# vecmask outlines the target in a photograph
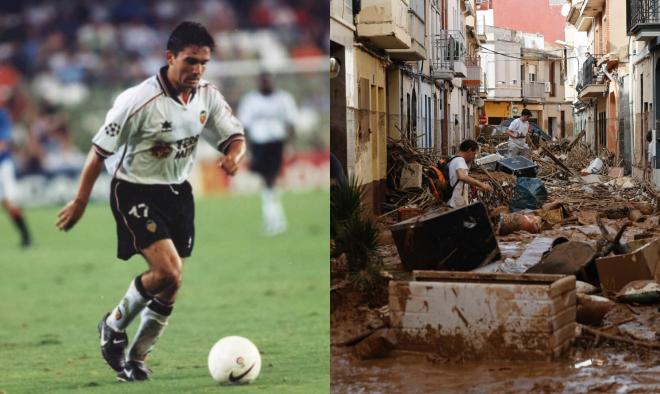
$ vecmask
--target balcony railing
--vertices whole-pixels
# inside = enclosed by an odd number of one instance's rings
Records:
[[[457,66],[464,65],[465,55],[465,40],[462,32],[457,30],[442,30],[439,34],[432,36],[432,54],[431,65],[433,69],[432,74],[433,77],[443,79],[450,79],[454,77]]]
[[[533,81],[535,82],[522,82],[522,98],[541,98],[545,97],[545,82]]]
[[[480,56],[471,56],[465,58],[465,62],[467,70],[466,77],[462,84],[470,86],[479,86],[481,77]]]
[[[660,0],[629,0],[627,3],[627,14],[628,18],[627,23],[627,28],[628,34],[637,36],[637,39],[642,40],[650,39],[660,35]]]

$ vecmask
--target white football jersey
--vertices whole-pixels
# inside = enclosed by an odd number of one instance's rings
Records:
[[[92,141],[98,154],[107,158],[106,167],[116,178],[137,184],[180,184],[188,178],[192,170],[198,141],[200,136],[220,151],[224,152],[231,143],[239,139],[244,139],[242,126],[216,87],[203,79],[189,96],[188,102],[184,104],[182,98],[176,94],[166,77],[167,67],[163,67],[158,74],[123,92],[118,96],[106,117],[105,122]]]
[[[264,95],[258,91],[253,91],[244,96],[240,103],[238,113],[239,118],[247,130],[249,139],[257,143],[265,143],[284,140],[287,136],[287,125],[295,125],[297,110],[295,102],[290,93],[280,90],[276,90],[269,95]]]

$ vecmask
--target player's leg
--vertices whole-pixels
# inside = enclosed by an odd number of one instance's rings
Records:
[[[130,380],[144,380],[148,379],[151,372],[145,365],[145,360],[151,352],[167,326],[170,315],[172,314],[174,303],[179,286],[175,285],[155,295],[150,303],[142,311],[140,317],[140,324],[137,330],[129,351],[126,366],[127,371],[118,375],[118,378],[122,380],[129,380],[126,375],[131,374]]]
[[[274,142],[272,143],[264,144],[260,152],[261,157],[258,159],[261,163],[258,170],[264,181],[265,187],[262,192],[262,213],[264,220],[264,230],[267,235],[276,235],[286,231],[287,224],[279,193],[276,189],[276,181],[281,167],[283,150],[283,142]]]
[[[156,242],[143,250],[142,254],[149,264],[149,271],[141,275],[141,281],[148,294],[153,294],[149,303],[140,309],[141,321],[130,349],[128,359],[123,370],[119,372],[118,379],[124,381],[135,381],[148,380],[151,371],[144,365],[144,360],[153,347],[167,325],[167,321],[172,312],[174,299],[181,283],[181,277],[182,261],[179,257],[171,239],[165,239]]]
[[[12,161],[6,158],[0,165],[0,204],[10,217],[15,226],[19,232],[21,237],[21,247],[29,247],[32,243],[30,233],[22,212],[19,206],[11,202],[16,189],[15,176],[15,170]]]
[[[121,380],[144,380],[149,378],[150,371],[144,364],[144,360],[151,351],[167,326],[182,279],[181,275],[183,264],[183,259],[191,255],[194,244],[194,202],[190,185],[186,183],[177,187],[177,193],[176,210],[170,210],[178,213],[169,219],[165,224],[169,231],[172,238],[158,242],[143,251],[143,255],[150,263],[150,272],[143,275],[145,287],[153,292],[154,296],[149,304],[142,310],[140,324],[128,355],[125,371],[117,376]],[[169,257],[158,262],[164,255]]]
[[[111,204],[113,215],[117,224],[118,250],[118,257],[125,260],[138,253],[143,255],[149,264],[149,270],[131,280],[127,291],[112,311],[104,316],[99,325],[102,355],[106,362],[115,370],[119,372],[124,369],[125,359],[125,351],[128,345],[126,329],[132,322],[152,300],[153,296],[169,286],[180,282],[177,278],[180,272],[180,261],[174,249],[168,245],[169,234],[164,220],[159,213],[163,204],[160,198],[162,191],[147,187],[128,183],[114,179],[111,186]]]

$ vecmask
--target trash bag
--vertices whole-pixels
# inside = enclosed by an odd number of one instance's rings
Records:
[[[547,190],[545,188],[543,181],[537,178],[518,177],[516,187],[515,186],[512,199],[509,205],[509,209],[513,212],[525,209],[536,209],[541,208],[546,201],[548,196]]]

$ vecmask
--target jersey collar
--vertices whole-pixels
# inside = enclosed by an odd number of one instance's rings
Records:
[[[171,98],[180,104],[184,105],[182,101],[180,100],[179,95],[176,91],[173,86],[168,79],[167,76],[168,65],[166,65],[161,68],[156,76],[156,78],[162,90],[164,95]],[[197,88],[193,88],[191,92],[188,101],[189,104],[196,94]]]

